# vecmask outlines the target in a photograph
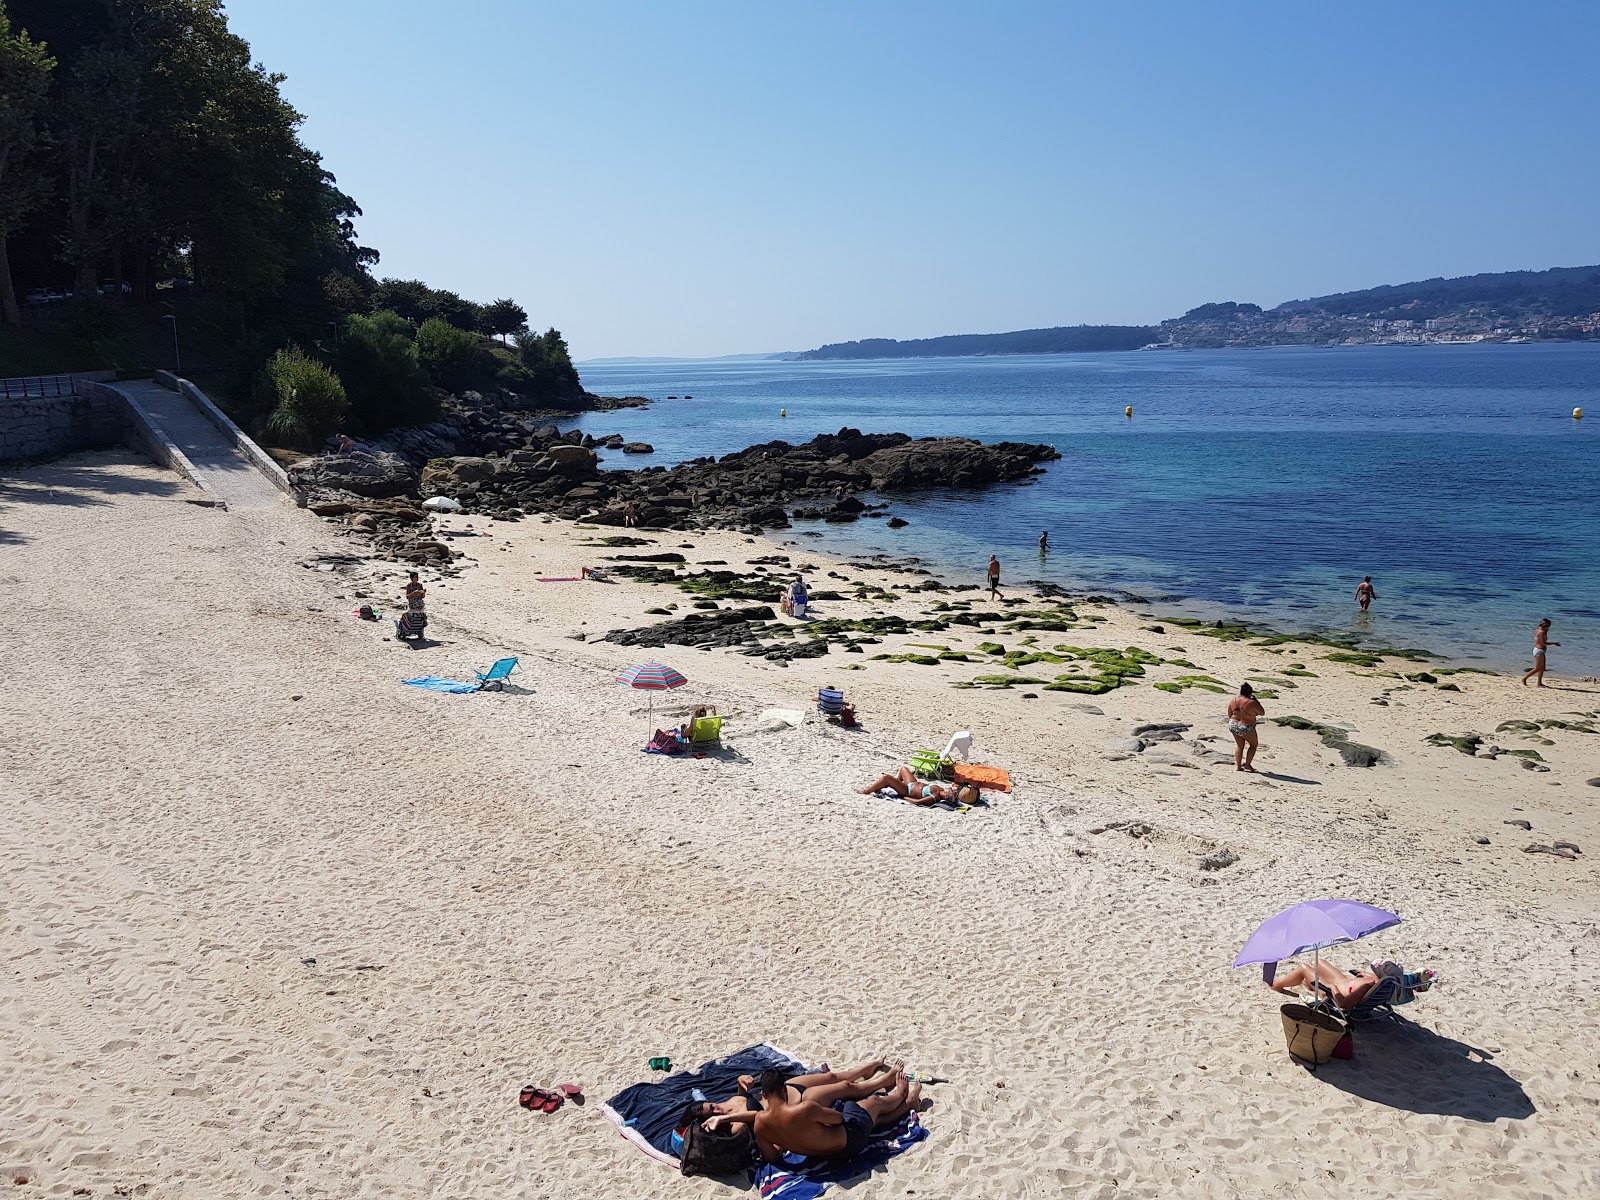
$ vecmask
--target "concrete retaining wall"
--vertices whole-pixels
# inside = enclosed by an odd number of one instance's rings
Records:
[[[299,504],[305,501],[294,489],[282,467],[245,433],[192,382],[164,370],[155,372],[154,379],[158,385],[181,394],[190,399],[247,460],[282,492]]]
[[[80,450],[109,448],[123,442],[123,415],[115,399],[96,394],[85,394],[85,388],[102,386],[97,384],[79,384],[80,394],[45,398],[12,399],[0,401],[0,461],[54,456]]]

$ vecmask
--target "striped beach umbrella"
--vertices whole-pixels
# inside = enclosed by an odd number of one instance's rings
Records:
[[[616,681],[632,688],[651,693],[647,707],[647,721],[653,733],[653,692],[677,689],[688,682],[685,676],[671,667],[658,663],[642,663],[629,668],[616,676]]]

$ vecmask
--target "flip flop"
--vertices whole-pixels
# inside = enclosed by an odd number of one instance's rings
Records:
[[[582,1087],[578,1085],[568,1083],[557,1085],[557,1090],[566,1097],[572,1099],[578,1099],[582,1098]]]
[[[522,1088],[519,1097],[519,1104],[530,1111],[540,1111],[553,1114],[564,1102],[564,1096],[531,1085]]]

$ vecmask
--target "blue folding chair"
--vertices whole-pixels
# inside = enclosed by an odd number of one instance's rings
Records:
[[[1401,981],[1393,977],[1385,977],[1376,984],[1358,1004],[1348,1010],[1337,1007],[1332,998],[1332,991],[1320,983],[1314,985],[1319,997],[1311,1003],[1310,1007],[1355,1022],[1366,1022],[1385,1018],[1398,1021],[1400,1017],[1394,1011],[1394,1005],[1398,1002],[1402,988]]]
[[[475,673],[479,683],[479,690],[487,690],[492,684],[494,690],[503,690],[505,681],[517,666],[519,661],[517,657],[510,657],[497,660],[486,673]]]

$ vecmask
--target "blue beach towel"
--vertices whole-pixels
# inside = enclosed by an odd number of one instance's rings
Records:
[[[423,676],[415,678],[403,680],[404,684],[420,687],[435,692],[457,694],[475,692],[479,690],[478,685],[445,678],[430,676]]]
[[[678,1073],[657,1082],[634,1084],[600,1106],[600,1110],[637,1147],[662,1163],[678,1168],[679,1156],[673,1135],[685,1108],[697,1091],[711,1100],[723,1100],[737,1092],[737,1077],[778,1067],[799,1075],[807,1069],[793,1056],[765,1042],[701,1065],[696,1071]],[[865,1150],[853,1160],[816,1162],[798,1158],[789,1166],[758,1164],[747,1173],[747,1180],[758,1188],[762,1200],[814,1200],[831,1184],[867,1174],[929,1135],[914,1113],[893,1128],[876,1132]]]

